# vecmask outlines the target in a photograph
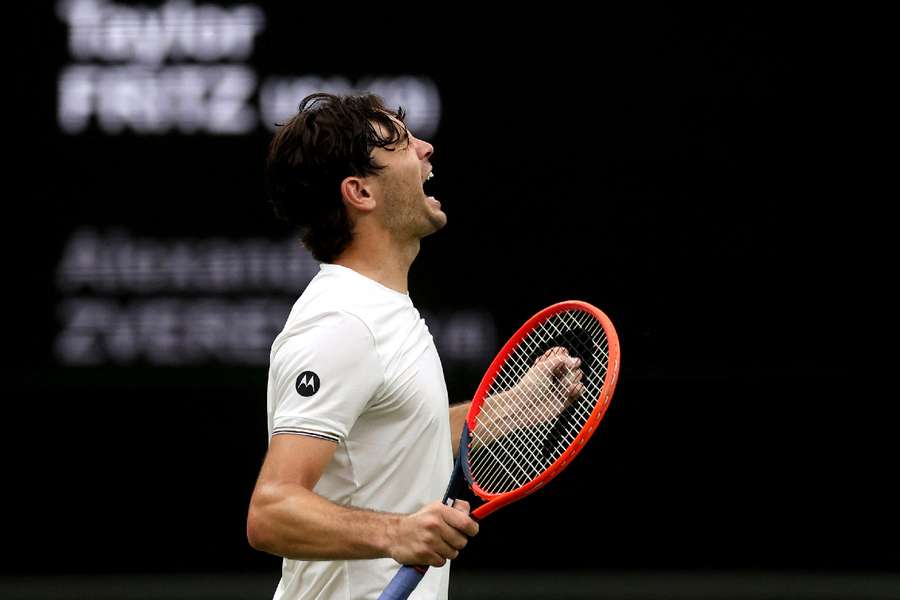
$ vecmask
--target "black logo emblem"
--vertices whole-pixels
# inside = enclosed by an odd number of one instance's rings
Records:
[[[295,387],[298,393],[302,396],[306,397],[311,396],[317,392],[320,386],[320,380],[318,375],[311,371],[304,371],[297,378]]]

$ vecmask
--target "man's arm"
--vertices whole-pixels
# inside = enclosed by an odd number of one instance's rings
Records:
[[[399,563],[443,566],[447,558],[453,559],[466,544],[467,537],[476,534],[479,526],[468,516],[469,505],[461,500],[453,509],[437,501],[410,515],[384,513],[337,505],[311,491],[333,456],[336,446],[334,442],[301,435],[274,435],[251,500],[247,525],[248,540],[254,548],[288,558],[306,560],[393,558]]]
[[[581,359],[570,356],[565,347],[552,347],[542,354],[513,387],[485,398],[476,420],[472,442],[473,446],[490,443],[506,436],[518,429],[550,421],[556,418],[581,396],[584,390],[582,380]],[[471,403],[450,406],[451,435],[454,445],[454,457],[458,454],[459,438]]]
[[[458,456],[460,438],[465,421],[471,402],[467,402],[461,404],[451,405],[449,409],[449,414],[452,446],[454,459]]]

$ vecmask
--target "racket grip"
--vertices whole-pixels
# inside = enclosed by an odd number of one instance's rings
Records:
[[[379,597],[379,600],[406,600],[413,591],[424,576],[428,569],[428,566],[402,566],[387,586]]]

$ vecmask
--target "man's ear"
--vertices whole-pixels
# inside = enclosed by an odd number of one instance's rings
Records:
[[[344,179],[341,183],[340,187],[343,198],[347,205],[361,212],[369,212],[374,209],[376,205],[373,193],[373,187],[370,181],[366,178],[352,176]]]

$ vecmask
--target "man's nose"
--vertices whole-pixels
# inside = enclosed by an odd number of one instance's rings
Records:
[[[417,148],[417,154],[420,160],[425,160],[429,158],[433,155],[434,151],[433,146],[429,143],[423,140],[416,138]]]

